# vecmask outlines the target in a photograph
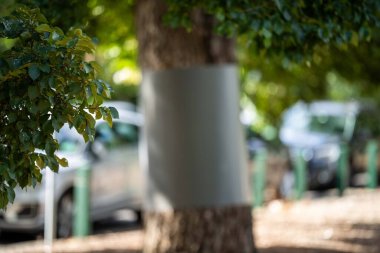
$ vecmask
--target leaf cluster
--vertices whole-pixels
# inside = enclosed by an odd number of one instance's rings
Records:
[[[16,3],[24,5],[30,8],[34,8],[38,7],[43,15],[50,21],[48,22],[54,26],[60,27],[64,31],[68,31],[72,27],[85,28],[86,25],[90,16],[90,10],[87,6],[89,0],[37,0],[15,0]]]
[[[191,14],[194,9],[200,9],[215,17],[217,22],[216,31],[221,34],[231,36],[246,36],[247,44],[258,53],[268,55],[283,55],[283,58],[291,62],[300,62],[312,59],[315,45],[327,44],[345,48],[350,44],[357,45],[361,41],[370,41],[372,29],[380,26],[380,2],[376,0],[357,1],[341,0],[318,0],[314,1],[298,0],[260,0],[256,1],[244,0],[227,0],[223,1],[213,0],[195,0],[189,1],[167,0],[168,6],[168,13],[165,19],[167,23],[174,27],[182,26],[191,27]]]
[[[59,130],[66,123],[75,128],[83,137],[85,141],[93,140],[95,120],[102,118],[112,124],[112,116],[114,109],[101,106],[103,100],[111,97],[111,90],[108,84],[96,77],[100,67],[95,63],[86,61],[86,55],[93,54],[95,50],[93,42],[79,29],[73,29],[65,33],[59,28],[51,26],[38,9],[31,9],[24,7],[19,7],[9,16],[0,18],[0,38],[10,38],[18,40],[11,49],[0,53],[0,105],[2,109],[0,115],[0,208],[4,208],[8,201],[12,202],[14,198],[14,188],[18,185],[24,187],[37,184],[42,178],[41,171],[47,167],[57,172],[60,166],[68,166],[67,160],[56,156],[59,145],[54,136],[54,132]]]

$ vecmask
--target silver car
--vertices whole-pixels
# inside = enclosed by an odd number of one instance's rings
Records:
[[[119,119],[114,119],[112,128],[104,121],[97,121],[96,126],[96,132],[94,141],[86,144],[74,128],[70,129],[66,124],[57,134],[56,137],[60,144],[60,150],[58,156],[67,158],[69,162],[69,167],[60,168],[59,174],[55,174],[54,194],[58,237],[66,237],[72,235],[72,220],[74,208],[73,194],[75,185],[76,169],[84,163],[88,164],[91,168],[90,177],[90,218],[92,222],[108,217],[118,210],[125,208],[133,209],[141,219],[142,189],[142,179],[138,157],[138,144],[139,130],[142,124],[142,117],[131,104],[123,102],[112,102],[104,105],[116,107],[119,113]],[[46,184],[44,176],[41,184],[35,188],[17,189],[15,202],[7,207],[6,211],[0,214],[0,230],[10,230],[24,232],[37,232],[43,230],[44,222],[44,208]]]

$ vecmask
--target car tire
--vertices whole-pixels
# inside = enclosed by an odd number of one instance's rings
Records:
[[[73,232],[73,223],[74,207],[73,196],[70,191],[62,196],[58,204],[57,208],[57,237],[60,238],[66,238],[72,236]]]

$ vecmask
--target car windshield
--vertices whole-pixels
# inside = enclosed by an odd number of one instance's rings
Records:
[[[285,115],[284,120],[284,127],[299,131],[316,132],[329,134],[336,135],[343,135],[345,130],[348,115],[344,112],[336,110],[331,112],[324,110],[312,110],[305,104],[300,103],[295,106],[288,111]]]
[[[331,134],[336,135],[342,135],[344,132],[346,120],[346,117],[342,116],[330,115],[311,115],[309,119],[309,123],[307,125],[307,129],[314,132],[319,132]]]
[[[56,139],[58,140],[59,144],[59,150],[63,152],[70,153],[77,152],[81,150],[81,149],[84,145],[84,141],[83,139],[77,132],[74,128],[70,129],[68,125],[64,125],[60,130],[60,131],[56,133]]]

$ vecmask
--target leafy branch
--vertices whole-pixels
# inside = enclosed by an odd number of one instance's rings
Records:
[[[38,9],[31,9],[24,7],[19,7],[9,16],[0,18],[0,38],[10,38],[18,40],[11,49],[0,53],[0,103],[2,107],[0,122],[0,208],[4,208],[9,202],[13,202],[15,196],[14,187],[34,186],[41,181],[42,177],[41,171],[47,167],[56,172],[61,167],[69,166],[67,160],[56,156],[59,145],[53,134],[65,124],[75,128],[83,137],[85,141],[92,140],[95,132],[94,128],[96,120],[102,118],[112,125],[112,115],[117,115],[112,108],[101,107],[103,100],[111,97],[111,91],[108,84],[96,77],[100,67],[95,63],[85,61],[86,54],[94,54],[95,47],[90,38],[79,29],[71,29],[65,34],[59,27],[52,27]]]

